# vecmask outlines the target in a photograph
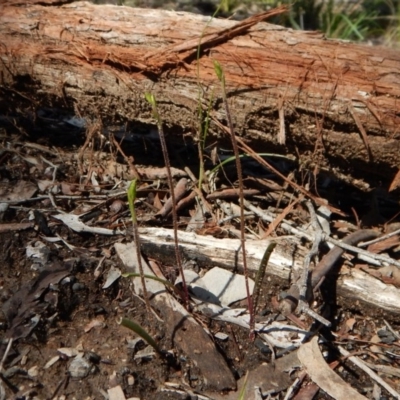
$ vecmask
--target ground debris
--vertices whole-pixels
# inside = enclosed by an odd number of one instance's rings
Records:
[[[148,279],[146,284],[149,292],[154,294],[151,299],[151,303],[157,311],[161,314],[162,318],[166,325],[166,329],[174,344],[200,371],[204,380],[204,387],[216,391],[232,390],[236,388],[236,382],[232,374],[223,358],[216,348],[210,337],[188,312],[168,293],[162,283]],[[127,244],[116,244],[116,251],[124,264],[128,272],[137,272],[136,252],[133,243]],[[152,274],[152,272],[143,259],[142,261],[145,274]]]
[[[7,343],[13,346],[0,372],[10,385],[5,390],[51,398],[61,397],[127,399],[238,399],[238,390],[245,386],[245,399],[281,398],[297,391],[297,399],[315,395],[317,399],[327,399],[324,386],[298,357],[312,334],[328,342],[334,374],[343,379],[345,389],[352,387],[367,396],[386,395],[389,386],[377,386],[373,376],[357,371],[368,391],[351,376],[356,374],[347,364],[353,353],[361,352],[364,363],[394,388],[398,384],[399,328],[397,318],[382,321],[382,312],[398,317],[400,300],[398,269],[398,226],[385,241],[369,244],[367,254],[376,258],[362,260],[361,250],[349,249],[337,280],[328,275],[310,306],[322,314],[327,312],[334,325],[326,339],[326,332],[318,333],[308,316],[289,315],[287,319],[278,312],[277,301],[287,295],[289,284],[295,280],[315,235],[309,228],[310,215],[295,191],[247,155],[241,159],[245,176],[246,253],[251,275],[250,292],[267,248],[273,242],[277,244],[267,264],[255,324],[255,341],[249,339],[249,315],[244,297],[242,269],[236,175],[231,156],[215,148],[215,165],[204,163],[208,170],[202,182],[198,182],[198,158],[193,156],[193,146],[187,143],[171,152],[173,162],[182,167],[181,156],[187,152],[185,169],[172,168],[176,193],[183,201],[176,206],[179,217],[179,249],[184,259],[185,273],[191,296],[189,311],[182,306],[182,279],[177,274],[169,215],[172,205],[165,180],[167,171],[158,161],[157,143],[150,136],[156,136],[153,127],[140,151],[136,149],[144,139],[125,140],[126,129],[121,133],[117,156],[110,135],[103,137],[105,128],[97,124],[82,152],[69,142],[82,146],[86,134],[81,128],[64,143],[53,144],[62,134],[53,137],[46,128],[39,139],[42,144],[7,140],[6,162],[0,173],[0,260],[3,266],[0,272],[1,300],[4,317],[0,322],[1,356]],[[140,176],[135,204],[145,271],[160,280],[145,278],[152,310],[145,309],[140,279],[127,279],[122,272],[136,271],[136,248],[130,234],[132,225],[126,194],[132,175],[132,164]],[[355,223],[347,214],[345,222],[329,212],[318,220],[329,239],[319,245],[318,254],[328,253],[329,240],[343,243],[343,238],[356,230]],[[324,202],[354,207],[341,183],[324,176],[316,184]],[[121,328],[117,322],[121,317],[134,320],[148,332],[162,351],[155,351],[133,332]],[[303,182],[292,161],[279,157],[280,168],[298,182]],[[378,218],[368,229],[383,230]],[[349,354],[339,357],[339,343]],[[138,160],[154,161],[154,165],[139,165]],[[366,207],[364,196],[354,208]],[[380,197],[378,205],[394,204]],[[398,211],[390,208],[385,221]],[[380,268],[382,260],[395,261]],[[380,314],[371,314],[373,304]],[[328,286],[330,279],[336,285],[334,289]],[[336,289],[341,296],[336,304]],[[53,112],[52,121],[57,119],[57,112]],[[330,189],[336,196],[328,197]]]
[[[58,262],[54,262],[41,271],[37,277],[24,285],[7,301],[3,305],[3,311],[8,321],[9,327],[6,333],[6,337],[15,340],[27,337],[32,331],[38,322],[41,313],[45,311],[48,306],[44,299],[44,295],[50,285],[58,284],[60,281],[71,273],[73,261],[62,264]],[[35,321],[31,320],[35,315]]]

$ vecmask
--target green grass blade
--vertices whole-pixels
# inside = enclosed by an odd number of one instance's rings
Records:
[[[245,376],[243,384],[240,390],[238,400],[245,400],[245,395],[248,379],[249,371],[247,371]]]
[[[134,223],[136,223],[136,213],[134,203],[136,199],[137,187],[137,179],[133,179],[130,184],[127,195],[128,195],[128,200],[132,221]]]
[[[349,19],[346,15],[342,14],[341,17],[346,23],[348,28],[345,32],[346,39],[351,37],[351,33],[355,34],[358,38],[360,40],[364,40],[364,36],[361,33],[358,28],[363,19],[362,18],[355,21],[354,22]]]
[[[160,115],[159,117],[158,111],[156,99],[153,93],[147,92],[145,94],[145,98],[152,107],[153,115],[157,121],[158,126],[161,122]]]
[[[145,95],[145,99],[153,106],[157,105],[156,104],[155,97],[152,93],[148,92],[146,92]]]
[[[221,66],[219,62],[215,60],[213,61],[214,67],[214,69],[217,76],[220,82],[224,85],[224,74]]]
[[[157,353],[161,354],[161,351],[154,339],[148,334],[146,330],[137,323],[133,321],[126,318],[121,318],[120,322],[119,320],[119,325],[123,326],[133,331],[142,338],[150,345],[154,348]]]

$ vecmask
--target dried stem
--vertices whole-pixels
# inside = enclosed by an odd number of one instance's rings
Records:
[[[226,95],[225,76],[221,66],[217,61],[214,61],[214,68],[221,83],[223,100],[225,107],[228,125],[233,149],[234,153],[239,185],[240,218],[241,231],[240,237],[243,260],[243,265],[249,314],[250,316],[250,338],[254,340],[255,334],[255,319],[253,303],[249,286],[249,276],[247,264],[245,241],[245,229],[244,200],[243,177],[239,152],[230,111]]]
[[[178,221],[176,207],[176,202],[171,171],[171,167],[164,133],[161,118],[158,112],[157,104],[154,95],[146,93],[146,99],[152,106],[154,117],[156,118],[159,135],[166,168],[167,172],[168,182],[170,190],[172,202],[172,217],[173,221],[174,241],[176,261],[178,268],[182,281],[184,297],[183,300],[185,308],[188,309],[189,301],[188,289],[186,283],[179,249],[178,234]]]
[[[136,193],[137,179],[134,179],[131,183],[128,192],[128,201],[132,220],[134,243],[135,241],[135,248],[139,270],[142,286],[143,291],[143,295],[145,300],[147,311],[150,311],[150,307],[143,268],[141,254],[140,238],[137,221],[136,211],[134,203],[136,199]]]

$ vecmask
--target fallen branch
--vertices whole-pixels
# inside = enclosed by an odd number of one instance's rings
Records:
[[[386,284],[364,272],[357,269],[352,269],[350,274],[348,269],[345,274],[340,274],[338,281],[338,294],[350,299],[353,306],[358,300],[366,305],[372,310],[377,308],[394,314],[400,314],[400,289]],[[204,267],[219,266],[230,270],[243,269],[240,254],[240,240],[234,239],[216,239],[210,236],[201,236],[196,234],[178,231],[179,246],[185,259],[195,260],[199,265]],[[292,250],[288,250],[288,246],[283,244],[278,240],[277,245],[269,260],[266,274],[276,279],[283,280],[288,285],[292,269],[301,269],[305,251],[297,250],[295,257]],[[151,257],[156,257],[166,263],[173,262],[174,251],[171,230],[160,228],[140,228],[139,230],[143,244],[142,250]],[[269,244],[270,240],[254,240],[248,241],[246,251],[249,271],[254,274],[258,269],[266,248]]]

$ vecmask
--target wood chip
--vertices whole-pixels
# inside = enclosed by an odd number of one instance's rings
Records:
[[[348,384],[333,371],[331,369],[325,361],[319,348],[318,343],[318,338],[316,335],[311,341],[302,345],[298,351],[298,357],[300,361],[305,368],[312,381],[316,383],[320,388],[335,399],[367,400],[366,398]]]

